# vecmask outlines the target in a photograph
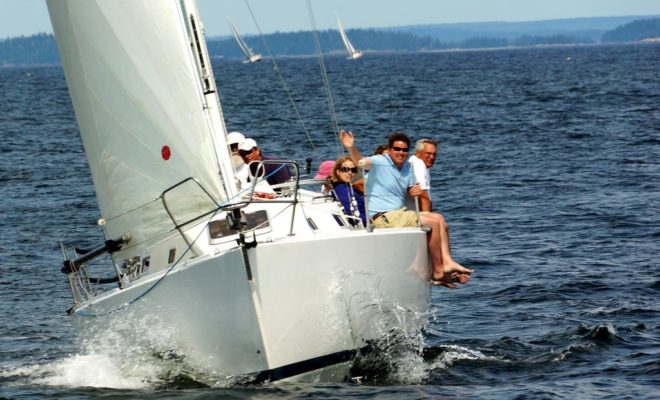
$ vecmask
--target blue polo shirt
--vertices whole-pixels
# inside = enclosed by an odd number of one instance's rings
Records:
[[[368,211],[371,218],[375,213],[391,211],[404,207],[404,201],[408,188],[414,186],[414,181],[411,167],[409,162],[405,161],[399,170],[388,155],[375,155],[368,158],[371,160],[371,165],[366,183],[366,188],[368,196]]]

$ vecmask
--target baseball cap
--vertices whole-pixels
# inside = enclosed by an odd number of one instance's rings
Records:
[[[242,133],[235,131],[231,132],[227,135],[227,141],[229,145],[236,144],[240,143],[241,141],[245,140],[245,136]]]
[[[324,161],[320,164],[316,174],[313,179],[325,179],[331,174],[334,167],[335,162],[331,160],[327,160],[325,161]]]
[[[255,147],[258,147],[256,141],[250,138],[249,138],[242,140],[239,144],[239,150],[247,151],[251,150]]]

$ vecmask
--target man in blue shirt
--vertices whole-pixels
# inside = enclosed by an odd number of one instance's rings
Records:
[[[405,209],[405,195],[419,196],[422,191],[419,184],[414,184],[414,180],[410,165],[406,160],[410,150],[410,140],[403,132],[393,132],[388,139],[388,155],[378,155],[362,158],[359,150],[355,147],[353,133],[342,130],[341,135],[342,143],[349,153],[354,162],[363,168],[369,170],[368,178],[366,184],[368,214],[376,228],[387,227],[413,227],[418,226],[417,212]],[[452,259],[450,249],[448,225],[442,215],[431,212],[421,212],[419,216],[419,223],[432,227],[428,237],[428,248],[432,261],[433,270],[432,277],[433,284],[453,288],[457,287],[456,283],[464,284],[468,282],[473,271],[462,266]]]

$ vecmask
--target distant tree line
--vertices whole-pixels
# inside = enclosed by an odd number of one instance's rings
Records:
[[[357,29],[348,32],[353,43],[359,50],[394,51],[414,51],[443,48],[439,42],[429,37],[421,37],[407,33]],[[294,56],[316,54],[315,40],[311,31],[299,31],[299,32],[279,33],[268,34],[264,37],[270,51],[275,55],[289,55]],[[244,56],[233,38],[227,39],[210,39],[207,44],[211,56],[222,56],[231,58]],[[328,53],[345,51],[338,31],[328,30],[317,32],[319,43],[323,53]],[[260,37],[254,36],[242,37],[250,48],[264,55],[268,53]]]
[[[59,63],[60,59],[56,43],[52,34],[39,33],[28,37],[23,36],[0,41],[0,65],[5,64],[52,64]]]
[[[446,42],[435,39],[429,36],[419,36],[409,33],[368,29],[355,29],[347,32],[354,46],[360,50],[409,52],[464,48],[465,49],[488,48],[558,44],[583,43],[594,43],[591,39],[564,35],[542,36],[522,36],[513,40],[503,38],[477,37],[455,42]],[[271,52],[275,55],[310,55],[316,52],[313,36],[309,31],[288,33],[277,33],[266,35],[265,39]],[[231,58],[244,57],[238,46],[232,38],[209,40],[208,45],[209,53],[213,56],[222,56]],[[324,53],[333,53],[345,51],[338,32],[331,30],[317,33],[321,48]],[[264,55],[268,53],[259,37],[252,36],[243,38],[250,48]]]
[[[605,33],[602,38],[602,42],[624,42],[637,41],[654,38],[660,38],[660,18],[654,18],[634,21],[616,28]]]
[[[444,42],[429,36],[420,36],[410,33],[391,30],[355,29],[347,32],[352,42],[359,50],[376,51],[406,51],[410,52],[462,48],[468,49],[544,45],[593,43],[592,39],[568,35],[535,36],[525,35],[513,39],[489,37],[476,37],[461,41]],[[59,64],[59,56],[53,34],[40,33],[32,36],[12,38],[0,40],[0,64]],[[264,39],[273,55],[288,55],[295,56],[316,54],[316,48],[312,33],[307,31],[284,33],[278,32],[266,35]],[[607,32],[602,37],[602,42],[617,42],[638,41],[643,39],[660,37],[660,18],[633,21]],[[208,42],[209,53],[213,56],[221,56],[229,58],[239,58],[243,56],[237,45],[232,38],[215,39],[211,37]],[[343,52],[344,48],[337,30],[326,30],[317,33],[321,49],[325,53]],[[264,55],[269,54],[260,37],[250,36],[244,38],[250,47]]]

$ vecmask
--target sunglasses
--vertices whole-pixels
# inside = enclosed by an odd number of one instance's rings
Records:
[[[355,173],[359,172],[357,167],[340,167],[338,170],[341,172],[346,173],[350,172]]]
[[[242,157],[244,157],[250,154],[256,150],[256,147],[255,147],[250,150],[239,150],[239,155]]]
[[[404,152],[406,153],[409,152],[409,148],[393,147],[392,148],[393,151]]]

